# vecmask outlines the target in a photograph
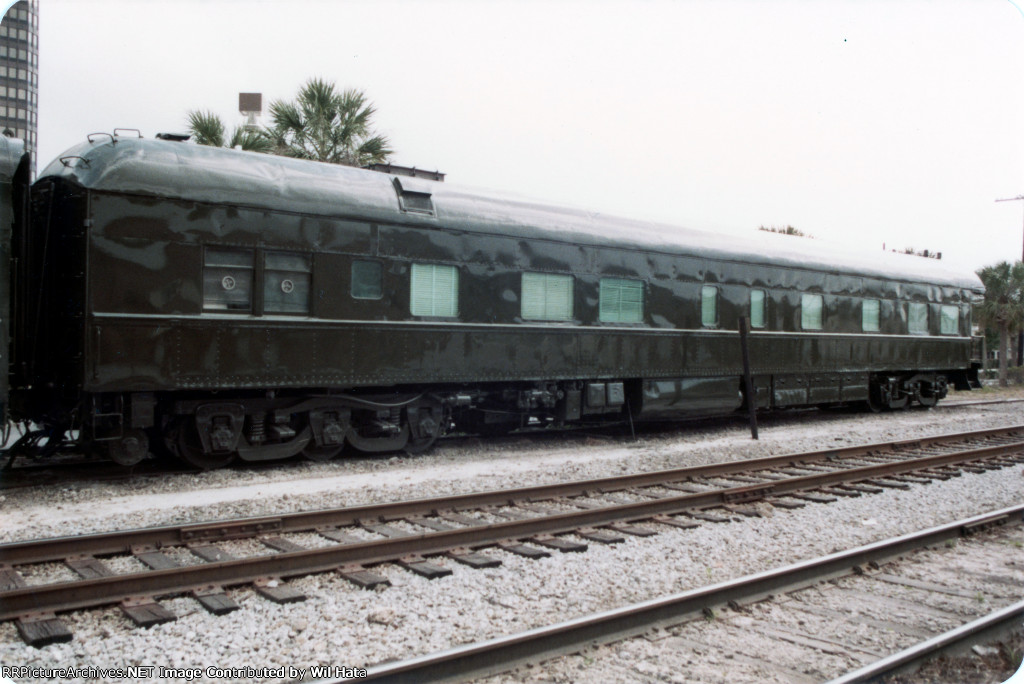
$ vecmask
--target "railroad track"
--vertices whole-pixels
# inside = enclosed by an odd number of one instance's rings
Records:
[[[361,587],[375,587],[388,582],[373,566],[392,562],[431,579],[452,573],[442,562],[457,562],[474,567],[490,567],[500,562],[486,553],[493,546],[529,558],[586,550],[588,543],[618,543],[627,535],[650,536],[661,526],[689,527],[728,520],[737,515],[760,515],[759,506],[793,507],[917,485],[971,471],[981,472],[1024,462],[1024,426],[1009,427],[585,481],[328,510],[0,544],[0,620],[14,620],[24,641],[37,646],[73,638],[58,613],[115,604],[135,623],[145,626],[175,619],[158,601],[173,595],[189,595],[212,613],[221,614],[238,608],[226,589],[247,584],[270,601],[289,602],[304,598],[288,585],[287,578],[321,572],[336,572]],[[241,558],[237,549],[243,540],[264,550]],[[37,578],[56,573],[60,580],[39,584]],[[106,558],[117,557],[121,572],[114,572]]]
[[[545,663],[544,670],[555,677],[579,677],[582,664],[610,678],[631,679],[638,670],[622,671],[622,660],[635,661],[637,652],[646,652],[668,671],[688,672],[688,678],[700,679],[700,665],[687,667],[690,657],[707,662],[707,672],[720,676],[734,671],[740,679],[814,684],[835,677],[830,684],[865,682],[907,670],[940,653],[1001,636],[1019,626],[1024,613],[1024,588],[1021,569],[991,559],[1006,559],[1007,526],[1020,526],[1024,510],[1021,505],[780,568],[523,632],[369,668],[361,680],[393,683],[455,681],[486,677],[529,664]],[[609,645],[639,636],[650,642],[636,649],[623,648],[627,658],[615,658]],[[964,591],[965,577],[982,573],[984,590]],[[321,684],[350,680],[322,679]]]
[[[971,400],[953,400],[946,402],[941,402],[932,408],[954,408],[972,406],[994,405],[1024,402],[1024,398],[1005,398],[1003,399]]]

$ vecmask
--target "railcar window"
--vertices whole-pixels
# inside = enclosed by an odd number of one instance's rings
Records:
[[[573,319],[573,276],[555,274],[523,273],[521,283],[521,315],[524,320],[568,321]]]
[[[250,313],[252,308],[252,298],[255,249],[237,249],[209,247],[205,249],[204,262],[203,309],[209,311],[226,311],[240,313]]]
[[[805,330],[821,330],[823,327],[823,299],[822,295],[812,294],[803,294],[801,302],[801,327]]]
[[[383,269],[381,263],[369,261],[353,261],[351,269],[351,297],[358,299],[380,299],[383,295]]]
[[[863,300],[862,305],[862,331],[867,332],[880,332],[880,300],[872,300]]]
[[[457,269],[453,266],[430,264],[413,264],[411,274],[411,314],[418,316],[454,317],[458,315],[458,293],[459,275]]]
[[[701,318],[702,326],[711,327],[718,325],[718,288],[711,286],[703,286],[701,296]]]
[[[263,309],[265,313],[280,313],[309,314],[310,307],[311,256],[302,254],[275,252],[266,252],[264,256],[264,296]]]
[[[600,280],[599,295],[599,318],[601,322],[639,323],[643,321],[643,283],[638,281],[614,278],[604,278]]]
[[[959,333],[959,307],[955,305],[943,305],[940,310],[940,333],[944,335],[955,335]]]
[[[928,334],[928,305],[925,303],[911,302],[908,307],[908,329],[911,334]]]
[[[765,308],[766,294],[764,290],[755,289],[750,291],[750,324],[752,328],[761,328],[765,327]]]

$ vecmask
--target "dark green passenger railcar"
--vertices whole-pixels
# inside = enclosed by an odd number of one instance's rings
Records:
[[[44,170],[34,187],[30,253],[32,282],[19,294],[28,312],[22,335],[17,417],[47,422],[53,430],[79,428],[84,440],[104,447],[115,460],[130,464],[158,445],[202,466],[294,455],[329,458],[347,443],[366,451],[426,448],[442,430],[502,431],[533,422],[666,419],[733,412],[745,403],[738,329],[740,317],[751,318],[750,355],[758,408],[865,402],[877,409],[936,403],[951,382],[965,388],[977,380],[971,352],[971,303],[983,293],[976,276],[950,273],[934,261],[882,253],[856,259],[784,236],[754,235],[745,240],[615,218],[410,177],[173,142],[103,137],[76,148]]]

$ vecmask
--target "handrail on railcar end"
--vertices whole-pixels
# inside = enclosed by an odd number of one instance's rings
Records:
[[[58,158],[60,162],[64,167],[73,168],[78,166],[89,167],[89,160],[84,157],[76,155],[69,155]],[[77,160],[73,164],[71,160]]]
[[[971,335],[971,361],[976,362],[983,363],[984,359],[984,345],[985,339],[983,335]]]
[[[87,140],[90,144],[95,142],[92,136],[105,136],[109,137],[112,143],[116,144],[116,140],[114,135],[110,133],[104,132],[95,132],[87,135]]]

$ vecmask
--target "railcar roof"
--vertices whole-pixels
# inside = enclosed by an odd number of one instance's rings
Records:
[[[417,225],[462,231],[630,249],[649,249],[665,253],[814,270],[963,288],[982,292],[982,285],[975,274],[952,270],[935,260],[883,252],[859,253],[813,241],[755,231],[749,236],[721,235],[675,226],[620,218],[479,189],[404,177],[399,178],[403,188],[431,193],[438,218],[401,212],[392,175],[330,164],[169,141],[106,137],[74,147],[41,171],[40,178],[60,176],[89,189],[263,208],[331,217]]]

